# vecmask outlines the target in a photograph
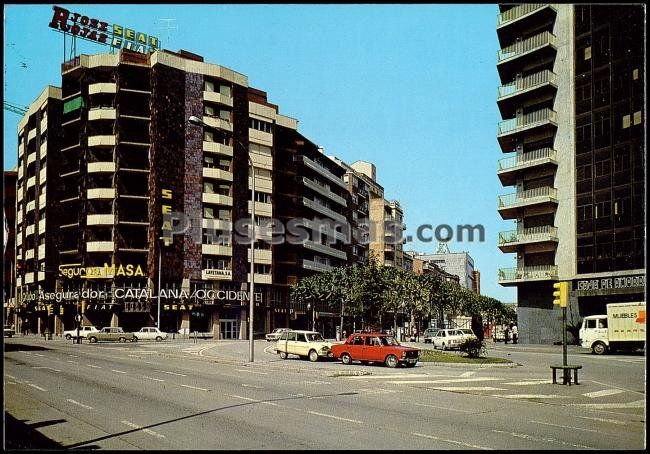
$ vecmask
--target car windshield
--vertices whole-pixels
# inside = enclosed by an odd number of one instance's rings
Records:
[[[306,337],[309,342],[315,342],[324,341],[324,340],[323,336],[319,333],[306,333]]]
[[[461,329],[462,333],[467,334],[473,335],[473,331],[470,329]]]
[[[399,343],[394,337],[390,336],[380,337],[382,344],[382,345],[389,346],[397,346],[401,345]]]

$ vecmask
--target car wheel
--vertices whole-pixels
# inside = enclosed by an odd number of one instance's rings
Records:
[[[279,355],[281,359],[287,359],[287,355],[288,356],[286,352],[279,352]]]
[[[315,350],[311,350],[309,353],[308,357],[311,362],[315,362],[318,361],[318,354]]]
[[[65,339],[67,340],[71,340],[72,338],[73,337],[69,334],[66,334]]]
[[[446,347],[444,341],[441,346],[441,350],[444,351],[446,350]]]
[[[131,342],[137,342],[138,340],[138,339],[135,335],[131,340]]]
[[[160,342],[162,341],[162,337],[161,336],[157,336],[155,339],[156,342]]]
[[[97,342],[97,338],[93,336],[89,338],[90,343],[95,343]]]
[[[119,340],[120,343],[124,343],[126,342],[126,338],[124,337],[120,337]]]
[[[592,347],[592,352],[597,355],[601,355],[605,353],[607,350],[607,348],[605,344],[601,342],[596,342]]]
[[[387,367],[393,368],[397,367],[398,363],[398,360],[396,356],[391,354],[392,355],[388,355],[385,360],[385,363]]]
[[[343,364],[347,365],[351,365],[352,364],[352,360],[351,356],[347,353],[343,353],[341,356],[341,361],[342,359]]]

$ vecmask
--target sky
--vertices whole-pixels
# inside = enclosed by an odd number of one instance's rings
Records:
[[[184,49],[203,56],[206,62],[218,64],[246,75],[250,86],[266,91],[270,102],[279,105],[280,113],[298,119],[299,131],[332,155],[350,163],[359,160],[374,162],[386,198],[399,200],[404,211],[407,235],[415,237],[419,225],[483,225],[485,233],[484,241],[460,241],[455,234],[448,246],[452,252],[468,251],[481,275],[481,292],[507,303],[516,301],[516,291],[497,284],[497,268],[515,266],[514,254],[502,254],[497,247],[498,232],[515,229],[512,221],[502,221],[497,211],[497,196],[513,190],[501,186],[496,173],[497,161],[503,157],[495,137],[500,116],[496,104],[497,85],[496,54],[499,47],[495,29],[498,6],[486,4],[302,5],[119,4],[56,4],[69,10],[159,37],[164,48],[176,51]],[[63,35],[48,27],[53,14],[52,4],[4,5],[4,101],[28,107],[47,85],[61,86],[60,64],[71,56],[64,51]],[[17,161],[17,124],[21,116],[4,109],[4,169],[12,169]],[[78,40],[77,53],[93,54],[111,52],[107,46]],[[405,250],[433,253],[438,243],[414,240],[404,245]]]

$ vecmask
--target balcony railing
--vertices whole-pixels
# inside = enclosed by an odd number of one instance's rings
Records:
[[[540,125],[545,123],[549,123],[557,124],[557,113],[549,108],[545,108],[540,110],[535,111],[522,115],[518,117],[501,121],[498,125],[498,135],[500,136],[513,133]]]
[[[533,166],[540,163],[544,163],[550,161],[557,162],[557,151],[551,148],[544,148],[523,153],[519,153],[514,156],[504,158],[498,161],[498,172],[515,170],[518,168],[523,168]]]
[[[525,229],[508,231],[499,233],[499,245],[505,245],[505,244],[530,242],[545,241],[558,241],[558,228],[554,226],[540,226]]]
[[[305,269],[316,271],[325,272],[330,270],[334,268],[330,265],[319,263],[315,261],[303,259],[302,266]]]
[[[347,220],[345,216],[317,203],[310,199],[303,197],[302,201],[304,205],[332,219],[345,223]]]
[[[534,266],[511,268],[503,268],[498,270],[498,278],[499,282],[512,281],[544,280],[556,280],[558,277],[558,267],[555,265],[540,265],[538,266]]]
[[[302,159],[305,165],[323,176],[327,177],[331,181],[335,183],[341,187],[347,189],[347,187],[342,178],[338,177],[323,166],[311,159],[306,156],[302,156]]]
[[[548,69],[516,80],[498,87],[497,98],[498,100],[515,94],[524,92],[530,89],[546,84],[556,85],[557,75]]]
[[[335,194],[327,187],[317,183],[310,179],[303,177],[302,181],[305,185],[305,186],[334,201],[343,206],[347,206],[347,203],[345,199]]]
[[[509,194],[500,196],[498,198],[498,209],[506,208],[515,206],[535,203],[544,199],[550,198],[551,199],[557,199],[557,190],[558,189],[546,186],[544,187],[536,188]]]
[[[546,31],[539,34],[513,44],[497,51],[497,64],[520,56],[524,54],[547,45],[555,45],[555,35],[547,31]]]
[[[497,15],[497,27],[500,27],[509,23],[515,21],[528,14],[540,9],[544,7],[553,7],[548,4],[523,4],[517,6]]]

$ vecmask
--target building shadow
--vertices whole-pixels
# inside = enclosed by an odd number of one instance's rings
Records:
[[[31,345],[16,343],[4,343],[4,352],[27,351],[46,351],[51,349],[46,347],[35,345]]]
[[[60,450],[64,449],[63,445],[49,438],[36,430],[36,428],[61,423],[67,421],[62,419],[57,420],[45,421],[29,424],[22,420],[18,420],[6,411],[4,412],[5,420],[5,450],[41,450],[45,449],[50,450]]]

